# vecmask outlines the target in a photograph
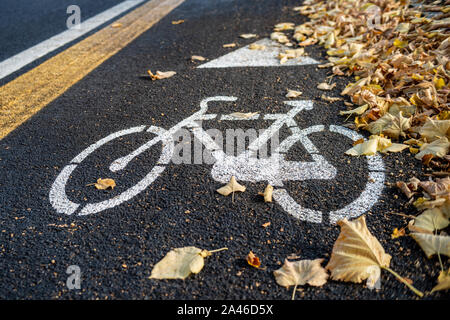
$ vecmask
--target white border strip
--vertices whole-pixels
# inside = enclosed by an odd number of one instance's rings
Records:
[[[80,24],[80,29],[69,29],[54,36],[1,62],[0,63],[0,79],[1,79],[13,73],[34,61],[57,49],[78,38],[133,7],[134,7],[146,0],[127,0],[85,21]]]

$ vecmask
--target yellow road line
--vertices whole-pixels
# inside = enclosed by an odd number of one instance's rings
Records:
[[[147,30],[185,0],[152,0],[114,22],[123,25],[119,28],[105,27],[96,33],[51,58],[35,68],[6,84],[0,88],[0,139],[2,139],[21,124],[58,97],[106,60]]]

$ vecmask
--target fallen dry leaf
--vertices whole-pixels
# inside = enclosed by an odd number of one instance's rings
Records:
[[[321,90],[326,90],[328,91],[333,89],[336,85],[336,83],[330,84],[332,85],[325,83],[321,83],[317,85],[317,88]]]
[[[253,43],[249,45],[249,49],[252,50],[263,50],[267,47],[265,45],[261,45],[256,43]]]
[[[303,94],[304,93],[299,91],[287,89],[287,92],[286,97],[289,98],[295,98]]]
[[[432,293],[436,291],[446,290],[450,289],[450,267],[447,271],[443,270],[440,273],[438,277],[438,284],[432,289]]]
[[[245,113],[239,112],[235,112],[228,115],[242,119],[248,119],[258,114],[260,112],[253,112]]]
[[[272,202],[272,195],[274,187],[269,184],[268,184],[265,189],[263,193],[261,192],[257,193],[260,195],[264,197],[264,202]]]
[[[101,190],[105,190],[109,188],[114,189],[114,188],[116,185],[115,181],[112,179],[107,178],[105,179],[99,178],[96,183],[90,184],[87,185],[94,185],[97,189]]]
[[[291,262],[286,259],[283,265],[280,269],[273,271],[277,283],[281,286],[287,287],[294,286],[292,297],[294,299],[297,286],[302,285],[308,284],[312,286],[320,286],[324,285],[327,281],[328,275],[326,271],[321,265],[324,259],[307,260],[303,260]]]
[[[340,234],[333,247],[331,258],[326,268],[331,271],[331,278],[335,280],[347,281],[359,283],[367,279],[366,284],[369,289],[379,288],[380,282],[381,269],[388,271],[415,293],[421,297],[424,294],[415,288],[403,278],[391,269],[389,268],[391,256],[385,252],[378,240],[371,234],[367,227],[365,220],[364,215],[350,222],[346,219],[338,221],[338,225],[342,228]]]
[[[262,223],[262,227],[266,228],[271,225],[271,222],[267,222],[263,224]]]
[[[177,248],[168,252],[165,257],[156,264],[152,270],[150,278],[153,279],[184,279],[192,273],[199,273],[202,269],[204,265],[204,258],[211,255],[211,253],[228,249],[224,248],[210,251],[201,249],[191,246],[187,247]]]
[[[123,26],[121,23],[114,23],[110,26],[113,28],[119,28]]]
[[[450,236],[438,235],[419,233],[415,232],[410,234],[417,243],[418,243],[425,253],[428,258],[430,258],[434,255],[439,253],[450,257]]]
[[[234,176],[232,176],[228,184],[218,189],[217,188],[217,192],[225,196],[227,196],[230,194],[232,194],[233,200],[234,202],[234,193],[237,192],[244,192],[246,189],[246,187],[242,185],[239,184],[236,180]]]
[[[342,228],[340,234],[333,247],[331,258],[326,268],[331,271],[331,278],[335,280],[349,281],[359,283],[367,279],[367,286],[372,289],[380,280],[381,268],[389,268],[391,256],[385,253],[384,249],[375,237],[371,234],[367,228],[364,215],[359,218],[350,222],[346,219],[338,221],[338,225]]]
[[[236,47],[236,43],[230,43],[228,44],[224,44],[223,47],[226,48],[231,48]]]
[[[406,235],[405,228],[397,229],[399,228],[394,228],[394,229],[391,235],[391,239],[394,239],[405,236]]]
[[[149,70],[147,71],[152,80],[159,80],[172,77],[173,76],[177,73],[173,71],[162,72],[160,71],[155,72],[157,73],[155,74],[154,74],[150,71],[152,70]]]
[[[446,228],[450,223],[449,219],[443,213],[440,208],[432,208],[426,210],[421,214],[414,219],[413,226],[420,229],[427,231],[432,234],[436,230],[440,230]]]
[[[257,34],[254,34],[251,33],[247,34],[241,34],[240,37],[246,39],[254,38],[257,37]]]
[[[194,60],[200,61],[204,61],[207,59],[203,57],[198,55],[193,55],[192,57],[191,55],[191,60],[196,61]]]
[[[336,97],[330,97],[323,95],[322,94],[321,99],[332,103],[339,101],[342,101],[343,99],[344,98]]]
[[[246,258],[248,264],[251,266],[256,268],[260,268],[261,263],[259,258],[255,255],[254,255],[252,251],[250,251]]]
[[[175,20],[177,21],[172,21],[172,24],[175,25],[181,24],[185,22],[185,20]]]

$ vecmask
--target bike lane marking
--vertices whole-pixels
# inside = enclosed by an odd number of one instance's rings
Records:
[[[79,25],[79,28],[72,28],[60,33],[9,58],[1,62],[0,63],[0,79],[1,79],[17,71],[23,67],[34,61],[82,36],[106,22],[116,17],[122,13],[136,6],[146,0],[127,0],[86,20]]]
[[[2,139],[21,124],[58,97],[93,70],[155,24],[175,8],[185,1],[183,0],[151,0],[114,22],[122,24],[122,28],[113,28],[109,25],[92,35],[46,61],[35,68],[6,84],[0,88],[0,139]]]

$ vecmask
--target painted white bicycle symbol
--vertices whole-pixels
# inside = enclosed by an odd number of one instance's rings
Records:
[[[229,102],[236,101],[237,97],[225,96],[217,96],[203,99],[200,104],[200,110],[167,130],[159,127],[143,125],[119,131],[111,134],[86,148],[66,165],[57,177],[50,190],[49,197],[51,203],[58,213],[85,215],[96,213],[115,207],[133,198],[154,182],[165,169],[171,160],[174,152],[174,134],[182,128],[188,128],[213,156],[215,160],[211,172],[213,179],[224,184],[234,175],[238,181],[256,182],[264,181],[275,187],[272,198],[287,212],[300,220],[318,223],[322,223],[322,212],[300,206],[283,187],[283,181],[302,180],[322,180],[333,179],[338,171],[321,155],[316,147],[308,137],[309,134],[324,131],[326,126],[318,125],[302,129],[298,127],[294,117],[303,110],[313,110],[313,102],[305,100],[284,101],[291,109],[285,114],[265,114],[263,120],[273,120],[272,125],[253,141],[242,154],[235,156],[226,154],[198,123],[199,121],[217,119],[217,114],[207,114],[208,103],[215,101]],[[162,143],[162,151],[157,163],[147,175],[136,184],[113,198],[94,203],[81,204],[73,202],[67,197],[65,189],[71,174],[83,160],[104,145],[127,134],[149,132],[157,135],[129,154],[112,162],[109,168],[112,172],[117,172],[125,168],[130,161],[160,142]],[[377,201],[382,191],[385,176],[383,161],[379,155],[366,157],[368,164],[368,181],[364,190],[359,197],[343,208],[329,213],[329,223],[334,223],[343,218],[357,217],[371,208]],[[262,159],[253,156],[285,124],[292,134],[280,143],[270,156]],[[297,142],[301,143],[312,158],[313,162],[285,161],[286,154]],[[341,134],[355,141],[364,137],[354,131],[340,126],[330,125],[329,131]]]

